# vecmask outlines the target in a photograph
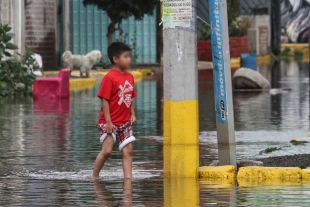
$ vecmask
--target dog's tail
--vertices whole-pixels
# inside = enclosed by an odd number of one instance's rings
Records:
[[[63,61],[68,60],[72,55],[73,54],[69,51],[66,51],[64,52],[62,57]]]

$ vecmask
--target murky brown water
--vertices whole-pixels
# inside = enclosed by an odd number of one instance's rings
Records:
[[[96,96],[98,87],[90,90],[72,93],[70,101],[47,102],[33,102],[32,98],[1,98],[0,103],[0,206],[182,206],[186,207],[199,206],[310,206],[310,184],[304,183],[297,184],[273,183],[258,186],[242,183],[229,185],[199,181],[191,179],[174,179],[170,180],[162,178],[162,114],[161,110],[162,82],[154,80],[137,83],[137,89],[139,96],[135,103],[138,121],[135,127],[136,135],[139,141],[135,143],[134,180],[122,183],[121,155],[115,147],[114,153],[101,174],[102,178],[99,182],[92,182],[89,178],[95,158],[100,148],[97,131],[95,127],[97,121],[100,102]],[[290,93],[271,95],[267,93],[235,93],[234,98],[237,153],[237,159],[255,159],[268,156],[302,153],[310,153],[309,145],[288,147],[283,150],[266,155],[259,155],[260,151],[270,146],[287,146],[292,138],[309,136],[310,126],[310,109],[308,64],[293,64],[285,64],[280,71],[281,78],[270,77],[270,67],[260,68],[260,72],[270,79],[274,79],[278,86],[293,89]],[[213,92],[209,90],[200,90],[199,94],[200,108],[200,148],[201,160],[206,164],[217,158],[217,150]]]

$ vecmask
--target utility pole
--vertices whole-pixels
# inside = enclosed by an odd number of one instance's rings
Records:
[[[309,32],[308,38],[309,46],[309,51],[310,49],[310,27],[308,32]],[[309,86],[310,84],[310,60],[309,62]],[[309,54],[309,61],[310,59],[310,52]]]
[[[228,28],[227,5],[227,0],[209,0],[209,9],[211,28],[212,51],[214,70],[213,68],[214,77],[215,99],[215,105],[217,129],[218,148],[219,158],[219,165],[232,165],[236,166],[235,132],[234,127],[234,114],[233,110],[232,87],[230,59],[229,34]]]
[[[272,53],[276,56],[280,55],[281,51],[281,0],[271,0],[270,14],[271,18],[271,45]],[[279,88],[280,70],[280,64],[279,60],[275,60],[271,71],[271,84],[272,88]]]
[[[197,47],[196,14],[196,0],[163,0],[163,13],[164,71],[164,177],[197,177],[199,168],[199,145],[198,104]]]
[[[281,49],[281,0],[271,0],[270,14],[271,20],[271,48],[274,55],[280,55]]]

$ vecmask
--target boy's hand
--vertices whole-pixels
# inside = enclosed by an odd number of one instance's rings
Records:
[[[106,128],[107,134],[112,134],[113,128],[113,123],[111,122],[107,122],[106,124]]]
[[[131,115],[131,122],[134,123],[136,122],[136,119],[135,115]]]

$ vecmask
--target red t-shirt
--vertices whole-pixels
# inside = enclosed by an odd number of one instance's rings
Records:
[[[118,126],[124,125],[126,123],[130,120],[131,114],[132,99],[136,97],[136,92],[134,88],[134,79],[131,73],[127,72],[123,73],[118,71],[112,68],[104,77],[102,81],[101,87],[98,93],[98,97],[102,99],[103,98],[108,100],[109,104],[110,114],[113,125]],[[101,108],[99,120],[98,124],[102,124],[106,123],[103,111]]]

